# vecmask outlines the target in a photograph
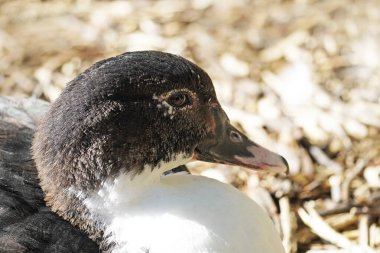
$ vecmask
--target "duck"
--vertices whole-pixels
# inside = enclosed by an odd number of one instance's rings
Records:
[[[0,111],[0,252],[81,252],[144,253],[245,253],[249,252],[272,253],[285,253],[279,234],[268,215],[251,199],[233,187],[210,178],[191,174],[184,165],[194,160],[239,166],[254,170],[281,173],[286,173],[290,167],[283,157],[257,144],[232,125],[217,98],[212,81],[207,73],[194,63],[180,56],[158,51],[137,51],[125,53],[97,62],[70,82],[51,106],[39,100],[2,98]]]

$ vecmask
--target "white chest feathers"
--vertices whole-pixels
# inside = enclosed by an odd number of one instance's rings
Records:
[[[230,186],[205,177],[191,175],[173,174],[152,182],[137,182],[138,178],[122,183],[124,179],[119,177],[113,185],[106,185],[94,196],[85,200],[86,205],[96,217],[107,224],[106,234],[116,245],[113,252],[142,253],[241,253],[280,253],[284,252],[279,236],[271,221],[260,207],[246,196]],[[136,182],[150,187],[138,187],[132,189]]]

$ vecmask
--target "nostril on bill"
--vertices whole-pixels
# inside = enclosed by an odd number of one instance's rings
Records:
[[[243,140],[241,135],[235,131],[232,130],[230,133],[230,139],[231,141],[236,143],[238,142],[242,142]]]

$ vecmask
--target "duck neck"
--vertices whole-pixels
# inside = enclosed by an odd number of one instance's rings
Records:
[[[84,193],[79,191],[75,194],[87,211],[94,224],[98,224],[103,235],[103,240],[112,237],[112,231],[107,231],[107,229],[118,217],[128,215],[128,208],[132,205],[138,205],[139,200],[144,193],[153,187],[160,183],[163,173],[171,169],[191,161],[191,156],[180,154],[174,157],[171,161],[159,163],[156,167],[146,165],[141,173],[135,173],[131,172],[127,173],[122,173],[116,177],[107,180],[97,189],[93,191]]]

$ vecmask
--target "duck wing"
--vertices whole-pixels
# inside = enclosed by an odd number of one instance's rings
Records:
[[[78,229],[49,210],[44,201],[43,193],[39,185],[36,168],[31,156],[30,149],[34,131],[36,119],[47,109],[48,104],[35,99],[19,99],[0,97],[0,252],[99,252],[99,246]]]

